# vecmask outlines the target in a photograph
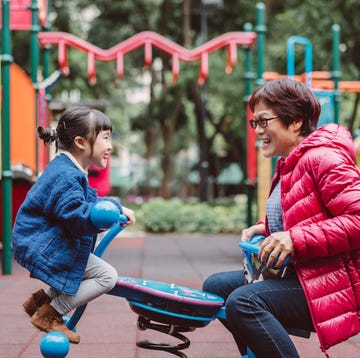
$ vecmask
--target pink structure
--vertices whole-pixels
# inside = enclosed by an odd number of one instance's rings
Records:
[[[58,45],[58,59],[59,67],[65,75],[69,75],[69,67],[67,55],[67,48],[72,47],[88,54],[88,74],[90,83],[96,83],[96,74],[95,61],[116,61],[117,75],[121,78],[124,73],[124,56],[128,53],[144,45],[144,60],[145,66],[150,66],[152,62],[152,47],[154,46],[166,53],[172,56],[172,67],[173,81],[175,82],[179,74],[179,61],[189,62],[199,60],[200,62],[200,67],[198,80],[199,84],[203,84],[208,75],[208,55],[213,52],[223,47],[227,47],[227,52],[226,73],[230,74],[237,62],[237,45],[252,47],[256,40],[256,33],[252,32],[233,32],[227,33],[215,38],[193,50],[189,50],[154,32],[146,31],[137,34],[107,50],[102,49],[79,38],[68,33],[58,32],[41,32],[38,36],[40,45],[44,46],[49,44]]]
[[[69,33],[59,32],[40,32],[38,35],[39,42],[42,47],[49,45],[58,45],[58,62],[59,68],[65,76],[70,73],[67,52],[69,46],[87,54],[88,58],[87,68],[89,80],[91,84],[96,84],[96,60],[108,62],[112,61],[116,61],[116,70],[118,78],[122,78],[124,73],[124,56],[129,53],[143,46],[144,48],[144,63],[148,68],[152,62],[152,48],[155,47],[166,53],[172,57],[172,65],[173,83],[175,83],[179,75],[180,69],[180,61],[189,62],[200,60],[198,83],[203,85],[208,75],[208,58],[209,54],[217,50],[225,47],[227,51],[225,72],[229,75],[237,64],[237,46],[241,46],[250,48],[255,44],[257,37],[256,32],[230,32],[219,36],[192,50],[187,49],[166,38],[163,36],[151,31],[145,31],[137,34],[107,50],[102,49]],[[248,178],[251,182],[255,182],[256,178],[256,156],[255,151],[248,151]],[[248,131],[248,137],[247,142],[248,148],[254,148],[256,139],[253,130]],[[95,177],[93,180],[98,181]]]

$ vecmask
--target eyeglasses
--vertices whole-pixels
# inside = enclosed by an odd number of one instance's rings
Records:
[[[252,120],[249,120],[250,127],[251,126],[255,130],[258,124],[260,128],[266,128],[268,125],[268,121],[272,120],[273,119],[279,118],[278,116],[274,116],[269,118],[264,118]]]

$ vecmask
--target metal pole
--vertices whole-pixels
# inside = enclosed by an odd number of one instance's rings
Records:
[[[245,96],[244,100],[247,104],[247,102],[252,91],[252,81],[255,77],[253,72],[252,71],[252,52],[250,47],[247,46],[243,49],[245,49],[245,72],[244,76],[245,84]],[[253,27],[251,23],[245,23],[244,26],[244,31],[247,32],[251,32],[253,31]]]
[[[266,30],[265,17],[265,7],[264,3],[256,3],[256,25],[255,30],[257,34],[257,82],[256,80],[257,87],[262,85],[266,82],[263,78],[264,67],[265,39]]]
[[[45,79],[49,76],[50,72],[49,66],[50,62],[50,51],[51,45],[47,44],[48,45],[45,45],[43,50],[42,53],[43,73],[43,78]],[[48,19],[49,18],[50,2],[52,0],[48,0],[47,3],[47,7],[46,11],[47,15],[46,18],[46,24],[44,25],[44,29],[47,33],[50,29],[50,23]]]
[[[339,25],[335,24],[332,27],[333,39],[332,43],[333,47],[333,69],[332,76],[334,83],[334,122],[339,124],[339,115],[341,96],[339,89],[339,82],[341,77],[340,60],[340,52],[339,48],[340,44],[340,36],[341,30]]]
[[[3,243],[2,266],[2,273],[5,275],[11,274],[11,259],[12,255],[11,246],[12,216],[12,180],[13,174],[11,170],[10,157],[10,67],[13,60],[11,53],[11,41],[10,18],[10,0],[2,0],[2,48],[1,65],[2,103],[1,139],[2,147],[1,151],[2,165],[2,176],[1,180],[2,188],[2,237]]]
[[[39,55],[39,47],[38,40],[37,36],[40,30],[38,19],[38,11],[39,9],[37,0],[32,0],[31,4],[30,9],[32,13],[32,24],[30,30],[31,37],[30,40],[31,64],[31,79],[34,87],[35,93],[35,128],[39,127],[38,126],[38,104],[39,92],[38,79]],[[35,143],[35,175],[37,179],[39,170],[39,160],[38,139],[35,132],[34,135],[36,136]]]

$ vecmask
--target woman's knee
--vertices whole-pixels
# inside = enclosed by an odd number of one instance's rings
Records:
[[[234,316],[237,314],[238,308],[238,296],[233,294],[230,294],[226,301],[225,306],[225,308],[227,320],[232,319],[230,318]]]
[[[202,289],[207,292],[213,293],[215,294],[217,290],[216,288],[218,287],[218,274],[213,274],[210,276],[204,281]]]
[[[225,272],[216,273],[208,277],[203,284],[203,290],[217,295],[226,298],[231,292],[244,284],[244,275],[242,270],[235,271]]]
[[[254,302],[252,302],[248,295],[243,288],[243,289],[233,291],[228,297],[226,301],[225,308],[227,320],[230,322],[234,320],[238,321],[242,317],[248,315],[251,310],[252,305],[253,306]]]

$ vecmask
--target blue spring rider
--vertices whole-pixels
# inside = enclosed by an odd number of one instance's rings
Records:
[[[190,346],[190,340],[182,333],[193,331],[197,328],[205,327],[212,321],[216,319],[225,319],[224,300],[220,297],[210,293],[195,289],[157,281],[119,276],[116,286],[107,294],[125,298],[128,302],[132,311],[138,315],[137,325],[140,330],[152,329],[179,339],[181,343],[172,345],[164,343],[145,341],[136,342],[138,346],[145,349],[165,351],[178,357],[187,358],[186,354],[182,351]],[[97,203],[93,208],[90,215],[92,222],[100,229],[109,230],[95,249],[94,254],[101,257],[106,249],[115,237],[124,229],[127,218],[119,213],[115,205],[108,201],[103,200]],[[45,335],[40,344],[40,349],[44,358],[65,358],[69,350],[69,342],[65,336],[59,332],[50,332]],[[85,305],[76,309],[71,317],[64,319],[68,328],[74,330],[86,307]],[[257,358],[249,349],[246,358]]]

